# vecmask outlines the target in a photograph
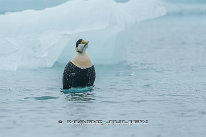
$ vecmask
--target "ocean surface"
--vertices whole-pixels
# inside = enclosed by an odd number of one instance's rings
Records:
[[[124,137],[205,137],[206,133],[206,112],[205,108],[206,100],[206,46],[206,15],[202,14],[189,15],[175,14],[169,14],[162,17],[141,22],[129,26],[119,35],[128,36],[122,40],[126,48],[124,58],[121,62],[108,65],[94,64],[96,69],[96,80],[93,90],[80,93],[65,93],[61,92],[62,86],[62,76],[64,68],[66,64],[56,62],[54,66],[49,68],[29,69],[19,69],[15,71],[0,70],[0,137],[72,137],[76,136],[81,137],[109,137],[113,136]],[[67,120],[101,120],[104,122],[111,120],[147,120],[149,123],[127,124],[112,124],[108,125],[104,124],[84,124],[83,125],[68,123]],[[90,46],[87,51],[92,50]],[[68,62],[72,59],[68,57]],[[58,123],[60,119],[63,123]]]
[[[206,50],[205,46],[206,40],[206,16],[165,16],[160,18],[139,23],[131,27],[134,31],[130,35],[133,41],[130,49],[128,49],[129,54],[122,63],[110,65],[99,65],[95,66],[97,75],[94,88],[91,92],[65,94],[61,92],[62,84],[62,75],[65,64],[56,64],[53,68],[45,69],[8,71],[0,71],[0,129],[2,137],[9,137],[13,136],[20,137],[31,137],[42,136],[55,137],[59,136],[64,137],[72,136],[87,137],[93,136],[98,137],[116,136],[123,137],[127,136],[130,137],[140,136],[149,137],[204,137],[206,133],[206,112],[205,108],[206,100],[206,79],[205,81],[206,73]],[[68,124],[66,120],[101,120],[105,121],[112,120],[148,120],[149,123],[128,125],[80,125]],[[60,119],[64,123],[57,123]]]

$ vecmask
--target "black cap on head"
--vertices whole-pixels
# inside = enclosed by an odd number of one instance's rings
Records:
[[[79,39],[76,43],[76,47],[78,47],[78,43],[79,45],[81,43],[83,39]]]

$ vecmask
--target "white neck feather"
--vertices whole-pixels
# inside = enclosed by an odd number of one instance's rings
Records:
[[[91,67],[93,65],[89,57],[86,52],[82,52],[84,53],[77,53],[77,55],[72,59],[72,63],[78,67],[83,69]]]

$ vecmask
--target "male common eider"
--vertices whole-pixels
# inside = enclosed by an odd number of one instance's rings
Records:
[[[84,41],[83,39],[79,39],[76,43],[76,50],[77,54],[66,66],[64,70],[63,77],[63,89],[67,89],[75,87],[80,87],[93,86],[95,79],[95,68],[86,52],[85,52],[88,47],[88,45],[89,41]]]

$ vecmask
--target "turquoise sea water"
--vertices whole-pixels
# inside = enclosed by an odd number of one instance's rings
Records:
[[[206,112],[205,108],[206,100],[206,61],[206,50],[205,46],[206,42],[206,16],[167,16],[151,20],[131,26],[127,29],[132,31],[124,31],[130,37],[123,42],[130,41],[131,47],[127,49],[128,55],[122,63],[111,65],[95,65],[97,76],[93,90],[82,93],[71,93],[65,94],[61,92],[62,84],[62,75],[65,64],[56,64],[53,68],[47,69],[28,70],[6,71],[0,71],[0,136],[3,137],[31,137],[42,136],[55,137],[59,136],[64,137],[73,136],[88,137],[105,137],[109,136],[130,137],[142,136],[147,137],[204,137],[206,125]],[[112,120],[148,120],[148,123],[132,125],[77,125],[65,123],[68,120],[101,120],[105,121]],[[60,119],[64,123],[57,123]]]

